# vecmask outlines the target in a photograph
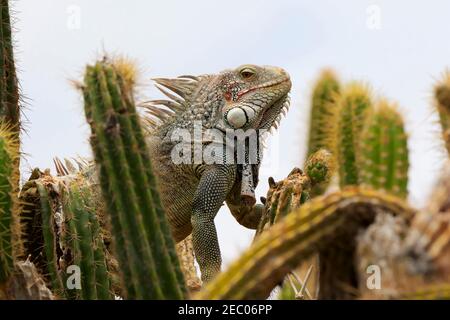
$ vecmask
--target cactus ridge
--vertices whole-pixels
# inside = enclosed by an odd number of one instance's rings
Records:
[[[18,176],[18,172],[15,163],[19,156],[17,150],[18,143],[14,133],[9,126],[0,123],[0,284],[5,282],[9,277],[12,274],[15,260],[21,253],[21,243],[17,237],[21,234],[17,213],[17,207],[18,201],[16,191],[15,182]]]
[[[44,275],[55,297],[62,299],[112,299],[113,295],[111,282],[112,274],[107,266],[106,249],[103,237],[103,230],[100,226],[98,214],[102,208],[95,204],[94,187],[81,171],[61,174],[56,177],[51,176],[49,171],[42,173],[36,168],[22,189],[20,198],[22,205],[22,220],[27,223],[25,227],[29,236],[25,245],[26,253],[39,269],[40,273]],[[79,266],[80,270],[81,288],[72,288],[68,286],[71,274],[67,269],[71,265]]]
[[[305,165],[305,171],[311,181],[312,187],[326,183],[328,183],[330,180],[335,168],[335,162],[334,158],[332,154],[329,150],[325,149],[320,149],[309,157]]]
[[[415,212],[399,198],[388,194],[364,188],[350,187],[327,196],[316,197],[289,214],[261,235],[246,252],[215,280],[211,283],[197,296],[201,299],[263,299],[267,297],[272,289],[279,283],[288,272],[313,253],[333,242],[333,235],[345,231],[349,221],[360,218],[369,209],[380,208],[410,219]],[[363,210],[354,210],[357,206],[365,208]]]
[[[407,195],[408,173],[409,166],[408,153],[408,145],[407,136],[405,132],[403,119],[396,106],[382,99],[379,103],[374,113],[370,118],[361,139],[361,155],[359,169],[362,183],[377,189],[388,191],[398,196],[405,198]]]
[[[92,129],[91,143],[97,161],[100,165],[100,177],[103,193],[111,218],[114,234],[118,236],[116,251],[120,266],[125,268],[123,275],[129,298],[147,298],[160,299],[165,298],[182,299],[185,293],[184,280],[180,283],[181,270],[177,259],[173,241],[168,242],[161,229],[168,230],[167,221],[158,199],[153,176],[143,163],[148,163],[146,144],[138,121],[130,88],[110,62],[99,62],[86,70],[84,92],[86,115]]]
[[[57,296],[64,296],[64,286],[60,270],[58,264],[58,256],[57,252],[58,240],[55,230],[56,222],[55,223],[54,205],[53,200],[46,187],[41,181],[36,181],[36,187],[39,194],[40,204],[40,212],[42,219],[41,225],[44,243],[43,245],[43,249],[47,274],[50,279],[51,286]]]
[[[0,0],[0,71],[0,119],[3,119],[5,124],[9,124],[18,136],[20,119],[19,96],[19,88],[15,69],[13,49],[11,29],[11,23],[8,0]]]
[[[305,170],[308,166],[309,158],[313,157],[318,151],[323,150],[330,152],[331,158],[334,158],[335,147],[336,119],[338,111],[337,101],[341,90],[341,86],[335,73],[330,69],[326,69],[322,71],[313,88],[309,126],[309,132],[308,147],[306,155]],[[330,178],[322,182],[314,184],[311,189],[311,196],[319,195],[324,193],[329,185]],[[329,176],[331,177],[334,172],[330,171]]]
[[[442,137],[445,143],[448,154],[450,154],[450,71],[447,71],[442,78],[436,85],[434,89],[434,104],[439,116],[439,119],[442,132]]]
[[[334,130],[333,124],[335,123],[335,119],[337,108],[336,103],[340,90],[340,84],[334,71],[325,68],[321,73],[314,86],[312,95],[310,121],[310,127],[308,145],[307,158],[322,148],[332,152],[335,148],[332,147]]]
[[[360,142],[361,134],[367,119],[372,111],[372,101],[370,89],[365,85],[356,82],[350,84],[345,87],[338,102],[339,106],[339,110],[338,127],[336,136],[337,158],[339,170],[339,178],[340,186],[343,187],[350,185],[358,185],[360,181],[358,170],[358,163]]]

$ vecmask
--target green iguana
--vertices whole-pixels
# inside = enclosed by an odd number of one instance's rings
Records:
[[[235,133],[239,129],[246,133],[253,129],[259,138],[261,133],[278,126],[282,114],[286,112],[289,106],[289,94],[291,83],[288,73],[281,68],[267,66],[245,65],[233,70],[227,70],[215,75],[183,76],[173,79],[155,78],[156,86],[171,100],[155,100],[147,102],[145,106],[149,115],[146,119],[150,125],[149,144],[154,171],[158,180],[161,197],[176,242],[182,241],[192,232],[194,251],[201,273],[202,281],[210,281],[221,269],[221,257],[214,219],[221,206],[226,202],[232,214],[240,224],[248,228],[256,229],[260,220],[264,206],[256,203],[253,191],[258,181],[258,172],[260,159],[258,150],[257,161],[249,163],[250,143],[240,141],[234,146],[229,139],[219,140],[213,139],[213,130],[224,135]],[[219,159],[224,160],[211,163],[202,158],[202,149],[208,146],[218,146],[212,154],[219,154]],[[246,145],[244,160],[236,159],[237,146]],[[187,152],[176,150],[181,140],[181,146],[191,148]],[[189,161],[180,163],[178,158],[180,154]],[[166,91],[163,86],[173,92]]]

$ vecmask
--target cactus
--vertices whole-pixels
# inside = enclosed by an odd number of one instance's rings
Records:
[[[56,224],[54,211],[55,209],[55,204],[46,187],[41,181],[36,182],[36,187],[39,194],[40,204],[40,212],[42,219],[41,225],[43,237],[43,249],[46,262],[46,269],[48,273],[53,291],[57,296],[62,296],[64,291],[64,286],[60,270],[58,265],[59,259],[57,254],[58,240],[57,232],[55,232],[55,228]]]
[[[403,119],[394,106],[383,100],[378,103],[376,108],[372,107],[371,98],[368,88],[355,83],[347,87],[341,97],[340,104],[340,120],[338,135],[338,157],[341,187],[348,185],[366,185],[376,189],[384,190],[403,198],[407,195],[408,170],[409,166],[408,159],[407,139],[404,129]],[[335,243],[319,251],[320,269],[320,284],[319,299],[349,299],[355,297],[357,281],[356,271],[352,262],[355,258],[355,240],[356,234],[348,233],[337,237]]]
[[[197,273],[197,270],[195,264],[195,258],[192,239],[192,235],[189,235],[188,237],[181,241],[176,244],[176,248],[182,271],[185,278],[187,288],[192,292],[198,291],[201,289],[202,283]]]
[[[24,186],[21,193],[23,208],[22,212],[27,235],[34,235],[26,240],[26,252],[36,263],[42,274],[45,274],[53,293],[57,298],[74,299],[113,299],[113,294],[111,288],[111,272],[108,270],[105,245],[103,239],[102,229],[99,222],[98,211],[102,208],[96,207],[93,187],[81,172],[61,177],[53,177],[48,172],[44,173],[34,170],[31,178]],[[67,287],[68,274],[66,268],[71,265],[80,266],[81,278],[81,289],[76,288],[72,289]]]
[[[417,212],[410,221],[384,213],[378,215],[376,220],[365,232],[360,234],[357,239],[357,256],[356,263],[361,280],[367,279],[367,267],[371,265],[382,266],[382,276],[380,280],[380,286],[378,290],[371,290],[361,281],[360,285],[361,299],[384,299],[388,298],[407,299],[448,299],[450,291],[448,262],[450,257],[450,213],[448,203],[450,172],[450,163],[447,162],[438,183],[432,192],[432,200],[423,211]]]
[[[435,107],[438,112],[440,123],[442,131],[442,137],[445,143],[446,148],[449,155],[450,155],[450,71],[447,71],[442,79],[435,87],[434,91]]]
[[[372,107],[371,95],[367,87],[358,83],[353,83],[345,87],[338,102],[339,108],[338,127],[336,136],[337,156],[339,171],[339,178],[340,186],[343,187],[350,185],[358,185],[360,181],[358,170],[358,160],[359,154],[360,138],[367,118],[371,111]]]
[[[148,156],[148,152],[135,108],[132,95],[133,87],[122,75],[119,68],[109,61],[103,61],[87,67],[82,88],[84,97],[86,118],[91,126],[91,145],[94,151],[95,159],[100,169],[100,183],[110,219],[115,240],[115,250],[122,273],[127,298],[136,299],[183,299],[186,294],[186,289],[168,224],[160,203],[155,181]]]
[[[81,282],[82,286],[81,291],[76,298],[81,299],[100,299],[104,300],[113,298],[110,288],[110,282],[105,255],[105,250],[99,223],[91,197],[90,198],[91,189],[81,183],[74,181],[68,187],[67,193],[64,193],[62,203],[66,228],[64,236],[67,248],[65,254],[69,253],[73,260],[74,264],[80,266],[82,278]]]
[[[15,69],[12,40],[10,15],[9,10],[9,4],[7,0],[0,0],[0,189],[0,284],[5,282],[11,275],[19,244],[20,231],[19,224],[17,220],[15,208],[19,177],[19,119],[20,115],[19,106],[19,92]]]
[[[14,133],[10,130],[9,126],[0,124],[0,285],[5,283],[13,272],[14,264],[16,258],[19,254],[20,250],[20,243],[17,238],[21,234],[17,215],[16,217],[17,207],[17,198],[15,182],[17,179],[18,173],[17,168],[14,164],[19,156],[17,152],[17,140]]]
[[[311,104],[310,124],[307,157],[309,157],[319,150],[324,149],[330,151],[334,151],[333,142],[333,138],[334,131],[333,125],[335,122],[335,118],[337,109],[336,100],[340,91],[340,85],[336,76],[332,70],[326,69],[320,75],[314,86]]]
[[[327,184],[330,180],[335,168],[335,161],[330,151],[326,149],[320,149],[309,157],[305,165],[305,171],[311,182],[313,188],[317,185]]]
[[[1,17],[0,26],[0,94],[0,118],[4,123],[9,124],[13,131],[18,135],[20,125],[19,92],[18,84],[14,62],[10,17],[8,0],[0,0],[0,13]]]
[[[334,158],[333,154],[336,150],[334,145],[335,141],[334,137],[336,132],[336,119],[338,108],[337,101],[341,87],[336,75],[332,70],[324,69],[315,84],[312,95],[309,131],[309,136],[307,154],[307,159],[314,155],[317,151],[322,150],[330,152],[330,157]],[[310,192],[312,197],[319,195],[324,193],[329,184],[330,179],[317,184],[312,187]],[[308,165],[308,159],[304,164],[305,170]],[[333,173],[331,170],[328,174],[330,178]]]
[[[307,202],[259,236],[249,249],[242,254],[227,270],[206,286],[196,298],[203,299],[265,299],[274,287],[283,280],[284,276],[304,259],[315,253],[318,249],[323,248],[332,243],[337,235],[349,232],[352,228],[359,228],[361,221],[372,222],[377,209],[383,209],[394,214],[403,216],[408,219],[416,212],[398,198],[387,194],[366,189],[352,187],[326,196],[317,197]]]
[[[269,178],[269,191],[264,199],[265,207],[264,213],[257,230],[256,235],[258,235],[277,221],[291,212],[310,199],[311,190],[316,186],[329,180],[333,171],[334,163],[330,152],[324,149],[320,149],[309,157],[306,163],[305,172],[298,168],[294,168],[289,174],[287,178],[276,183],[272,177]]]
[[[404,122],[401,114],[397,111],[395,106],[382,99],[377,106],[376,110],[369,120],[361,138],[361,146],[359,167],[361,182],[373,188],[387,191],[404,198],[407,196],[408,171],[409,167],[408,154],[407,136],[404,129]]]
[[[265,205],[264,213],[257,230],[255,238],[283,217],[296,209],[310,199],[310,194],[315,187],[327,181],[330,177],[334,167],[334,161],[330,152],[324,149],[321,149],[310,156],[306,164],[305,172],[297,168],[293,169],[286,179],[276,182],[270,177],[269,184],[270,188],[264,201]],[[292,283],[291,279],[285,279],[281,292],[282,296],[279,298],[286,299],[288,296],[295,300],[295,295],[291,289]],[[307,273],[310,267],[316,265],[316,259],[314,257],[304,263],[294,271],[300,274]],[[316,273],[314,273],[311,282],[314,282]],[[307,297],[312,296],[307,292]]]

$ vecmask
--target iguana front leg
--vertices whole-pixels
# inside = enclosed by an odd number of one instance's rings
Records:
[[[209,167],[202,173],[199,184],[193,199],[193,212],[191,217],[193,244],[195,255],[200,268],[202,281],[207,282],[211,280],[216,274],[220,272],[221,264],[221,256],[214,219],[217,213],[224,202],[235,181],[236,175],[236,166],[217,165]]]
[[[254,200],[249,202],[249,198],[242,195],[242,182],[240,183],[235,183],[233,187],[226,200],[227,205],[230,211],[239,224],[247,228],[252,229],[257,229],[258,226],[265,209],[264,205],[260,204],[254,204]]]
[[[265,209],[264,205],[260,204],[251,205],[247,205],[241,202],[241,203],[237,200],[230,198],[226,202],[232,214],[239,224],[247,228],[252,229],[257,229],[258,226]]]

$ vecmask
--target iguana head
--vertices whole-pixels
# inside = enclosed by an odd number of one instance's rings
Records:
[[[277,126],[282,114],[284,114],[289,106],[289,92],[291,88],[291,82],[288,73],[281,68],[269,66],[243,65],[235,69],[229,69],[214,75],[206,75],[196,76],[186,75],[173,79],[162,78],[154,79],[157,88],[161,90],[171,100],[155,100],[148,103],[146,107],[151,116],[148,120],[154,127],[175,121],[177,127],[187,127],[200,120],[205,128],[216,128],[224,131],[228,129],[270,129]],[[161,105],[167,107],[162,109]],[[173,93],[166,90],[170,89]]]
[[[250,128],[255,129],[268,129],[279,124],[277,123],[281,117],[281,112],[285,111],[289,104],[288,94],[291,88],[291,82],[288,73],[281,68],[268,66],[244,65],[232,70],[225,71],[219,75],[224,101],[221,111],[223,120],[225,126],[233,129],[237,129],[241,128],[246,129]]]

